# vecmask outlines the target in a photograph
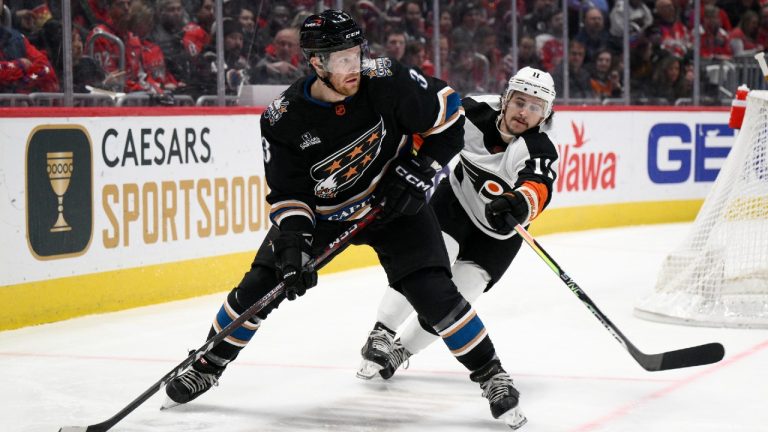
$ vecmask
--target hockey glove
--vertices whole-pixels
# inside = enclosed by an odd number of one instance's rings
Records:
[[[273,240],[272,245],[276,263],[278,280],[285,282],[285,294],[289,301],[305,294],[306,290],[315,286],[318,278],[316,270],[304,271],[304,265],[310,260],[311,254],[312,235],[308,233],[293,231],[282,232]]]
[[[529,215],[529,204],[521,192],[516,190],[510,193],[506,193],[495,199],[486,205],[485,210],[485,215],[488,222],[492,228],[502,234],[509,234],[513,229],[515,225],[509,225],[505,219],[504,214],[510,214],[519,223],[525,223]]]
[[[381,219],[389,220],[402,215],[416,215],[426,203],[426,193],[432,186],[436,170],[430,166],[430,162],[424,159],[408,155],[399,157],[393,161],[388,170],[383,177],[376,194],[380,200],[385,199]]]

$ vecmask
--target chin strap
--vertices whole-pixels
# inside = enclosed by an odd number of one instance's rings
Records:
[[[316,74],[319,80],[329,88],[334,91],[334,92],[339,93],[336,88],[335,88],[331,82],[327,77],[323,77],[318,74]]]

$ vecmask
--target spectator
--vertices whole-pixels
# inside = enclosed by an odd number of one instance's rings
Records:
[[[157,19],[154,27],[149,35],[141,37],[142,43],[151,41],[155,45],[159,47],[168,63],[167,65],[172,74],[178,76],[184,76],[184,71],[187,66],[188,58],[183,42],[184,14],[181,0],[157,0]],[[140,15],[144,15],[144,11],[137,9],[134,12]],[[141,22],[136,24],[142,26]]]
[[[73,30],[72,35],[72,61],[73,91],[76,93],[88,93],[87,85],[93,88],[108,88],[110,83],[104,83],[105,77],[104,72],[94,59],[83,55],[83,43],[79,32]],[[63,76],[63,42],[62,44],[63,32],[62,25],[58,20],[50,19],[44,25],[41,32],[41,38],[49,59],[58,77]]]
[[[12,16],[13,26],[24,35],[29,38],[33,37],[52,16],[51,11],[46,0],[33,0],[15,1],[11,0],[9,7],[12,12]],[[0,14],[3,12],[0,8]]]
[[[274,2],[269,12],[267,24],[263,27],[259,27],[253,49],[256,51],[252,54],[258,57],[263,56],[266,45],[271,42],[279,30],[290,27],[293,16],[293,13],[287,4],[280,2]]]
[[[767,4],[761,8],[759,16],[759,26],[757,34],[757,42],[764,47],[768,48],[768,4]]]
[[[479,62],[472,44],[466,42],[454,44],[451,54],[451,58],[450,67],[451,87],[460,94],[464,96],[473,94],[486,92],[484,85],[488,80],[487,71],[483,68],[483,64]]]
[[[517,70],[527,66],[542,70],[541,62],[536,51],[536,47],[535,40],[530,35],[522,35],[518,43],[518,49]],[[501,72],[506,76],[512,76],[516,71],[513,66],[512,57],[512,53],[510,53],[505,56],[503,61],[504,65],[504,70]]]
[[[227,94],[237,94],[241,84],[249,82],[246,58],[242,57],[243,37],[243,31],[238,21],[231,18],[225,18],[223,21],[225,84],[225,89]],[[204,89],[206,94],[215,94],[217,63],[216,48],[216,33],[214,29],[212,44],[202,56],[210,62],[210,79],[201,78],[202,85],[208,84]]]
[[[645,3],[641,0],[629,0],[629,21],[630,25],[629,29],[629,33],[631,40],[635,40],[639,34],[642,34],[653,22],[653,16],[651,11]],[[617,0],[616,3],[610,13],[610,34],[615,39],[622,39],[624,32],[624,6],[625,0]]]
[[[425,25],[424,18],[420,2],[416,0],[407,0],[403,2],[402,9],[404,30],[406,33],[409,40],[415,40],[421,42],[422,44],[426,43],[427,39],[425,32]]]
[[[388,34],[386,39],[385,46],[385,50],[386,56],[395,60],[399,61],[402,59],[405,52],[406,41],[407,39],[406,33],[402,30],[397,30]]]
[[[655,6],[656,18],[653,25],[648,30],[651,40],[667,52],[681,58],[685,57],[692,47],[691,38],[687,28],[681,23],[679,11],[673,0],[656,0]]]
[[[764,46],[757,42],[758,36],[759,16],[753,10],[747,10],[741,18],[737,27],[732,30],[729,36],[731,46],[734,56],[751,56],[764,50]]]
[[[140,46],[129,44],[131,34],[127,27],[127,16],[130,10],[131,0],[108,0],[108,20],[104,24],[100,24],[93,28],[86,40],[86,47],[93,46],[93,56],[107,75],[112,78],[108,81],[115,84],[112,90],[129,92],[141,89],[138,75],[140,68],[138,61],[141,56]],[[106,37],[102,37],[101,34],[106,34],[117,37],[122,41],[125,50],[122,59],[119,45]],[[125,63],[124,68],[119,67],[121,62]]]
[[[148,39],[149,35],[154,27],[154,12],[146,5],[140,1],[134,1],[127,17],[127,26],[131,33],[128,45],[133,46],[138,46],[141,56],[139,60],[141,68],[139,74],[139,82],[143,90],[153,94],[162,94],[168,91],[174,91],[180,84],[166,67],[166,61],[161,47]],[[178,2],[178,12],[181,16],[181,3],[177,0],[171,0],[166,3]],[[168,10],[167,3],[164,10]],[[184,55],[183,51],[180,55]]]
[[[712,5],[708,5],[704,7],[704,17],[700,31],[701,33],[701,43],[700,54],[702,59],[709,60],[727,60],[733,58],[733,53],[728,34],[721,24],[721,17],[719,13],[719,9]]]
[[[654,103],[674,104],[677,99],[688,96],[684,92],[682,69],[682,60],[676,56],[668,55],[660,61],[652,76],[650,96],[659,99]]]
[[[401,61],[405,66],[418,68],[426,73],[423,66],[427,59],[426,56],[426,50],[423,43],[417,40],[411,40],[406,43],[405,51]],[[435,73],[433,69],[431,73]]]
[[[588,99],[595,98],[596,96],[590,84],[590,74],[584,66],[584,62],[586,50],[583,44],[576,40],[569,41],[568,63],[569,79],[568,83],[569,93],[569,98],[574,99]],[[555,83],[556,94],[561,95],[565,95],[564,90],[564,76],[562,68],[556,68],[553,74],[553,78]]]
[[[562,40],[563,36],[564,20],[564,15],[562,11],[556,11],[550,18],[548,25],[548,33],[543,33],[536,37],[536,46],[539,47],[539,55],[543,69],[551,74],[554,70],[555,66],[562,63],[564,49]]]
[[[652,75],[654,71],[653,50],[653,45],[650,39],[641,37],[630,51],[630,90],[633,101],[650,97]]]
[[[584,17],[584,26],[576,35],[574,39],[582,43],[585,49],[585,63],[594,63],[598,51],[609,47],[609,43],[610,35],[605,26],[603,13],[597,8],[594,7],[587,10]]]
[[[255,14],[254,13],[250,6],[242,6],[239,11],[237,17],[243,32],[243,54],[250,64],[253,57],[254,61],[258,58],[258,52],[253,52],[256,39],[257,26]],[[252,62],[255,64],[257,61]]]
[[[451,41],[452,45],[463,43],[465,44],[474,39],[474,35],[480,25],[482,9],[477,3],[466,3],[461,6],[459,13],[459,25],[452,30],[451,37]]]
[[[613,62],[613,53],[607,49],[603,49],[597,53],[595,64],[591,66],[590,81],[590,85],[596,96],[602,99],[607,98],[616,98],[621,96],[621,87],[618,74],[614,73]]]
[[[17,30],[0,25],[0,93],[56,92],[59,88],[55,72],[46,55],[29,42],[27,38]],[[0,9],[2,6],[2,1],[0,1]]]
[[[721,8],[725,11],[731,23],[739,23],[743,18],[744,13],[748,11],[752,11],[759,15],[761,9],[761,5],[765,1],[751,0],[732,0],[728,1],[724,1],[720,3]]]
[[[189,58],[194,58],[201,54],[203,50],[211,41],[211,35],[209,31],[212,27],[214,20],[214,0],[199,0],[193,7],[193,21],[188,22],[182,30],[182,44]]]
[[[707,6],[712,6],[715,10],[716,15],[719,17],[720,25],[728,34],[733,28],[731,21],[727,13],[717,5],[718,0],[701,0],[701,22],[703,23],[705,16],[704,12]],[[693,30],[694,22],[694,16],[693,12],[694,4],[692,2],[687,5],[690,9],[690,13],[688,16],[688,28]]]
[[[533,3],[532,10],[522,18],[522,34],[533,36],[535,37],[548,31],[549,31],[549,23],[553,14],[557,13],[557,11],[554,0],[534,0]]]
[[[253,82],[260,84],[291,84],[307,72],[299,50],[299,31],[295,28],[290,27],[278,31],[271,45],[267,46],[265,57],[259,61],[255,68]]]
[[[497,93],[501,93],[505,87],[508,77],[513,74],[505,74],[502,58],[502,54],[497,42],[497,34],[493,31],[491,27],[483,26],[476,31],[474,41],[475,51],[484,57],[479,59],[481,61],[487,61],[488,65],[488,74],[490,81],[484,86],[486,92]]]

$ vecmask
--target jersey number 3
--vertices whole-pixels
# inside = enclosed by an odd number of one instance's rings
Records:
[[[409,73],[411,78],[417,82],[422,88],[426,90],[428,85],[428,84],[425,78],[415,70],[413,69],[409,69]]]

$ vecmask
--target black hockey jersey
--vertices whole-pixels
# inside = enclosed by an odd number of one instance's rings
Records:
[[[507,145],[501,138],[496,122],[500,112],[500,97],[496,95],[483,95],[464,98],[463,103],[466,110],[465,144],[450,179],[451,186],[457,198],[478,229],[492,237],[502,239],[515,235],[514,231],[508,234],[501,234],[491,228],[485,216],[485,205],[504,193],[517,189],[524,193],[531,202],[531,209],[528,220],[520,222],[525,226],[536,217],[551,201],[554,183],[558,172],[558,154],[551,131],[547,125],[531,128],[515,138]]]
[[[267,108],[260,121],[266,177],[270,190],[266,200],[272,205],[270,216],[274,224],[284,229],[309,230],[319,220],[341,221],[360,218],[369,210],[373,192],[390,162],[402,152],[411,151],[411,135],[418,134],[425,139],[419,151],[445,166],[463,145],[463,112],[460,96],[442,81],[421,75],[417,70],[407,68],[385,57],[366,62],[358,93],[338,103],[328,103],[312,98],[309,88],[317,78],[313,75],[297,81]]]

